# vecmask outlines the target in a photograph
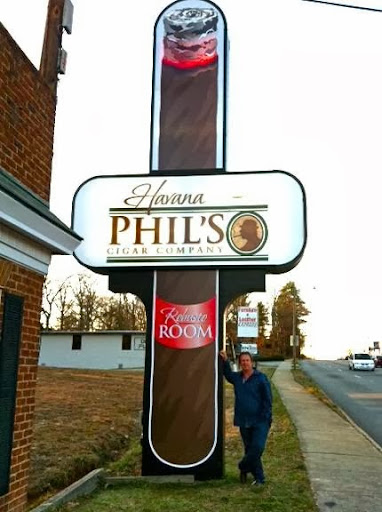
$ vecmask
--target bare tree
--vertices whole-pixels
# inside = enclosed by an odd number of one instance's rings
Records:
[[[145,330],[146,326],[146,318],[144,305],[138,298],[130,294],[119,294],[109,298],[104,297],[100,299],[99,318],[99,326],[104,329],[125,330]]]
[[[74,309],[76,310],[78,321],[77,329],[83,331],[93,331],[96,327],[96,321],[99,316],[98,313],[98,309],[100,302],[100,298],[97,293],[94,282],[87,274],[79,274],[77,277],[77,282],[72,285],[72,288],[74,300]]]
[[[133,300],[131,300],[131,306],[132,320],[131,325],[133,330],[140,330],[144,331],[147,327],[145,306],[139,298],[135,296]]]
[[[57,304],[58,298],[63,291],[67,287],[67,282],[70,277],[66,278],[63,282],[58,283],[46,277],[44,281],[43,290],[43,296],[41,312],[41,317],[43,317],[42,325],[45,330],[51,329],[51,321],[54,314],[55,309],[57,309]]]
[[[75,329],[78,323],[78,318],[74,310],[74,304],[73,293],[72,288],[70,283],[66,281],[59,291],[56,298],[58,314],[58,317],[56,325],[58,329],[63,330],[71,330]]]
[[[44,329],[50,329],[54,318],[56,330],[71,330],[92,331],[97,329],[118,330],[146,330],[146,316],[145,307],[138,297],[131,294],[116,294],[109,297],[101,296],[97,293],[95,280],[88,274],[78,274],[73,276],[69,276],[59,284],[47,279],[44,285],[44,300],[41,315]]]

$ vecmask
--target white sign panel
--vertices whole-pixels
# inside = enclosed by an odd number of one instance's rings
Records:
[[[258,355],[258,351],[257,344],[255,343],[241,343],[240,346],[240,352],[248,352],[252,355]]]
[[[299,347],[299,336],[297,335],[295,335],[295,346]],[[293,341],[293,335],[290,335],[290,346],[294,347],[293,346],[294,344]]]
[[[256,308],[246,307],[239,307],[238,310],[237,337],[258,337],[258,314]]]
[[[145,337],[136,337],[135,339],[134,337],[134,342],[133,344],[134,350],[145,350]]]
[[[290,174],[279,171],[268,172],[206,174],[200,175],[165,175],[104,176],[92,178],[79,188],[73,200],[72,227],[84,240],[74,253],[78,260],[88,267],[102,271],[109,268],[118,267],[212,267],[252,266],[275,267],[272,271],[281,272],[284,265],[294,266],[302,255],[306,238],[305,195],[300,182]]]

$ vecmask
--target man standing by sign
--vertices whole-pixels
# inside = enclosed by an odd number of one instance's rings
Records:
[[[239,463],[240,479],[242,483],[246,482],[248,473],[252,473],[254,477],[253,485],[264,485],[265,479],[261,458],[265,447],[267,438],[272,419],[272,395],[269,381],[266,375],[253,368],[250,352],[242,352],[239,357],[241,372],[232,372],[226,352],[221,351],[220,355],[223,360],[223,373],[228,382],[234,386],[235,396],[235,402],[234,425],[239,427],[245,450],[245,455]]]

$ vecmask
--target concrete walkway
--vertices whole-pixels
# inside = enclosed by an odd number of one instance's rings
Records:
[[[353,425],[341,417],[295,382],[291,373],[291,361],[285,361],[279,365],[273,376],[273,381],[296,427],[309,476],[318,507],[321,512],[333,511],[338,512],[373,512],[382,511],[382,452],[376,447]]]

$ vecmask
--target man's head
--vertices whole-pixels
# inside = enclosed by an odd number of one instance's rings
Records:
[[[255,238],[256,240],[257,236],[256,229],[256,224],[254,220],[246,219],[241,226],[241,236],[247,239],[251,240]]]
[[[253,363],[251,354],[248,352],[241,352],[239,356],[239,364],[241,367],[243,371],[245,371],[253,368]]]

